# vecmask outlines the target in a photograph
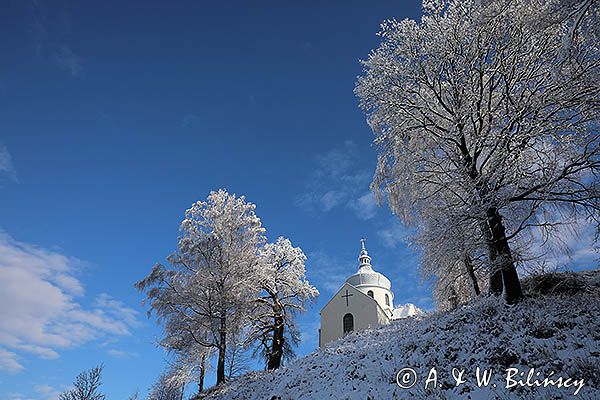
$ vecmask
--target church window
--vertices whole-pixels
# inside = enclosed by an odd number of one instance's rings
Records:
[[[368,296],[371,296],[369,297],[374,298],[374,294],[372,290],[370,290],[367,292]]]
[[[348,313],[344,315],[343,320],[343,330],[344,334],[345,334],[354,330],[354,319],[352,313]]]
[[[385,302],[387,306],[390,306],[390,302],[388,294],[385,294]]]

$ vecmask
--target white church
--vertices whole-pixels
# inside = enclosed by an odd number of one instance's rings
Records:
[[[356,273],[348,277],[343,285],[322,309],[320,313],[319,348],[330,342],[338,339],[350,332],[386,324],[395,320],[424,314],[423,312],[412,304],[408,304],[395,308],[393,304],[394,295],[391,289],[391,283],[384,275],[373,270],[370,257],[365,247],[365,240],[361,239],[362,248],[359,258],[359,267]]]

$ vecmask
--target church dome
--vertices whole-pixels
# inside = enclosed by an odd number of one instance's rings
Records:
[[[373,270],[371,264],[371,257],[368,255],[363,238],[362,243],[362,250],[359,257],[360,262],[358,271],[354,274],[347,278],[346,282],[355,287],[366,286],[374,286],[389,290],[391,289],[391,283],[384,275]]]
[[[380,273],[376,272],[371,269],[370,271],[366,271],[360,268],[358,272],[347,278],[346,282],[353,286],[358,287],[362,285],[372,286],[376,286],[391,290],[391,283],[385,276]]]

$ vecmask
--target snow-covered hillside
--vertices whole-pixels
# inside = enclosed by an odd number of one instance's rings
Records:
[[[516,306],[509,307],[492,298],[485,298],[450,312],[434,314],[420,319],[401,320],[377,329],[352,334],[274,372],[256,372],[245,375],[208,394],[208,399],[282,399],[409,399],[432,398],[447,399],[571,398],[577,389],[577,382],[569,381],[570,387],[533,387],[517,385],[507,390],[507,368],[517,368],[524,376],[514,375],[509,384],[521,379],[524,385],[531,367],[535,369],[529,383],[533,384],[545,378],[583,379],[583,386],[576,396],[580,399],[600,399],[600,271],[590,271],[577,274],[557,274],[523,282],[528,297]],[[413,368],[419,378],[411,389],[402,389],[397,383],[397,373],[404,368]],[[478,387],[475,374],[478,366],[482,371],[492,369],[492,378],[487,386]],[[464,368],[462,378],[467,381],[457,387],[452,374],[453,367],[456,378]],[[433,388],[433,376],[431,370],[436,367],[437,385]],[[432,380],[428,389],[424,388],[428,375]]]

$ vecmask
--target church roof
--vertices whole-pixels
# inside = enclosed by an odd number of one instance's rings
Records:
[[[356,287],[361,286],[376,286],[391,290],[391,282],[382,274],[373,270],[371,264],[371,259],[365,247],[365,240],[361,239],[362,249],[359,258],[359,268],[356,273],[347,278],[346,282]]]

